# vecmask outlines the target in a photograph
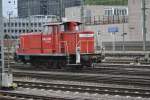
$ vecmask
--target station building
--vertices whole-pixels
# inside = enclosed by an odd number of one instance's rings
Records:
[[[84,16],[85,30],[92,30],[96,33],[100,33],[100,35],[101,36],[97,37],[100,42],[106,50],[111,51],[113,47],[113,45],[112,47],[113,41],[115,41],[116,51],[120,51],[123,50],[123,45],[125,46],[125,50],[128,51],[142,51],[143,49],[143,38],[142,27],[143,23],[142,18],[142,10],[141,1],[143,0],[128,0],[128,6],[116,6],[96,5],[88,5],[84,6]],[[66,16],[65,17],[69,20],[76,20],[81,21],[81,7],[69,7],[71,8],[66,8],[65,13]],[[150,34],[147,33],[150,31],[150,25],[149,27],[150,19],[148,19],[150,15],[150,8],[149,10],[147,9],[146,14],[146,18],[147,36],[146,49],[147,51],[150,50],[150,43],[149,38],[150,40]],[[119,31],[115,32],[115,36],[108,30],[111,28],[118,28],[116,29]],[[146,8],[148,8],[149,8],[150,2],[149,0],[146,0]],[[71,9],[71,13],[70,11]]]
[[[36,16],[32,16],[25,18],[18,18],[20,17],[16,18],[9,18],[11,19],[4,18],[4,23],[3,21],[4,29],[4,34],[11,34],[13,36],[17,36],[22,33],[29,32],[41,32],[43,28],[43,24],[49,23],[52,22],[56,22],[58,21],[58,17],[54,15],[46,15],[48,16],[40,15],[34,15]]]

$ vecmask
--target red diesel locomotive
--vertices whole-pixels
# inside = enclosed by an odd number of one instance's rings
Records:
[[[94,63],[101,62],[102,58],[102,54],[100,53],[96,53],[95,50],[94,36],[94,32],[90,31],[79,31],[79,25],[82,23],[78,22],[70,21],[69,22],[59,23],[52,23],[45,25],[44,24],[44,28],[43,32],[39,33],[29,33],[21,34],[19,38],[19,42],[18,47],[16,51],[16,55],[15,59],[21,61],[25,63],[30,63],[36,67],[44,65],[45,67],[52,68],[54,67],[61,68],[68,66],[76,66],[80,67],[85,66],[91,66],[93,62]]]

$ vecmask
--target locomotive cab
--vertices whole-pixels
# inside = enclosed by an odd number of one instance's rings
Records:
[[[64,27],[64,31],[79,31],[80,29],[80,25],[83,23],[77,22],[65,22],[63,23]]]

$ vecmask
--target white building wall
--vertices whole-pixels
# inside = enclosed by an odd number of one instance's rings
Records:
[[[128,32],[128,24],[126,23],[127,24],[122,25],[124,24],[115,24],[101,25],[97,25],[87,26],[86,25],[85,30],[89,30],[90,31],[91,30],[95,32],[95,33],[99,31],[100,31],[101,35],[101,38],[103,42],[112,42],[113,41],[113,37],[111,32],[110,34],[108,31],[108,27],[118,27],[119,31],[120,32],[116,32],[115,38],[116,36],[116,41],[123,41],[123,39],[121,35],[123,34],[121,33],[129,33]],[[126,36],[125,37],[125,41],[129,41],[129,35],[128,35]],[[123,31],[123,26],[124,28],[124,32]]]
[[[128,0],[128,25],[126,22],[125,28],[124,30],[128,33],[126,37],[126,41],[143,41],[143,37],[142,28],[143,24],[142,13],[142,0]],[[104,9],[114,8],[114,6],[107,6],[100,5],[96,6],[85,6],[84,9],[84,15],[86,15],[86,11],[89,10],[91,11],[91,17],[96,16],[103,16],[105,12]],[[80,14],[81,7],[72,7],[70,8],[66,8],[66,13],[65,13],[68,20],[76,20],[80,21],[80,17],[81,13]],[[146,23],[147,33],[146,37],[147,41],[150,41],[150,0],[146,0]],[[100,28],[103,33],[107,33],[107,28],[111,26],[118,26],[120,31],[122,28],[123,24],[110,24],[106,25],[101,25],[100,24],[98,29],[97,27],[98,26],[85,26],[92,30],[97,31],[99,30],[99,28]],[[104,38],[105,41],[109,41],[111,39]],[[124,6],[116,6],[116,8],[122,7]],[[117,34],[121,34],[122,33],[121,31]],[[119,40],[118,38],[117,40]]]

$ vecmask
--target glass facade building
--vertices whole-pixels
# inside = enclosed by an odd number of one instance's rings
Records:
[[[78,6],[81,5],[81,0],[18,0],[18,16],[21,17],[27,17],[31,15],[53,15],[60,16],[60,15],[64,16],[65,14],[65,8],[74,6]]]

